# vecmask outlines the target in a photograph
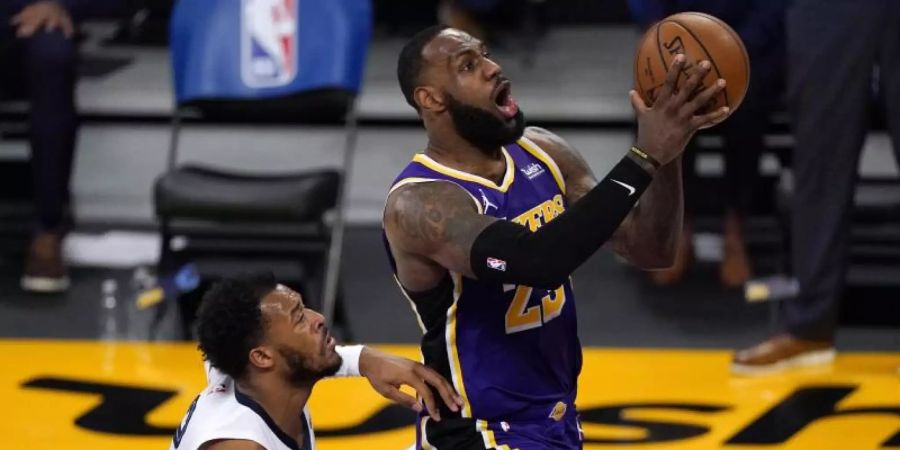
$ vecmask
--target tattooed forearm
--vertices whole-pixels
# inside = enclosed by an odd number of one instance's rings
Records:
[[[653,181],[641,198],[638,206],[634,210],[625,230],[625,238],[616,247],[616,251],[638,266],[649,268],[667,267],[674,258],[677,246],[677,240],[681,233],[683,217],[683,202],[681,160],[679,158],[658,170]]]

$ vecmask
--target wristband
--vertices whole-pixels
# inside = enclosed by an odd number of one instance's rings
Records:
[[[349,346],[336,346],[335,351],[340,355],[342,360],[341,365],[337,372],[333,375],[336,377],[353,377],[360,376],[359,367],[359,361],[364,345],[353,345]]]
[[[630,151],[642,159],[650,163],[655,169],[659,169],[661,167],[661,163],[653,157],[635,146],[631,146]]]

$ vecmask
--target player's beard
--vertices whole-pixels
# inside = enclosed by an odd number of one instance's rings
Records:
[[[342,362],[340,357],[336,357],[336,362],[328,365],[322,368],[314,368],[309,366],[310,358],[304,356],[292,349],[283,347],[278,350],[281,355],[287,363],[289,370],[289,381],[296,386],[301,386],[308,385],[326,377],[334,375],[339,369]],[[326,346],[318,357],[325,362],[328,358],[328,350]]]
[[[464,104],[448,93],[446,97],[448,110],[456,130],[463,139],[485,153],[491,155],[497,152],[501,146],[509,144],[519,139],[523,134],[525,126],[524,112],[520,108],[512,120],[504,121],[493,113],[481,108]]]

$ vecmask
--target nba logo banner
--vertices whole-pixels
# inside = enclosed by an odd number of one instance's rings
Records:
[[[293,80],[297,72],[297,34],[298,0],[242,0],[241,9],[241,75],[243,83],[251,88],[274,87],[284,86]]]

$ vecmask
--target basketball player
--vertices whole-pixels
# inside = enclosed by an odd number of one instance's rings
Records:
[[[421,412],[422,407],[416,399],[397,390],[403,384],[413,387],[423,399],[430,417],[439,422],[440,414],[430,390],[425,388],[428,383],[440,394],[450,411],[456,411],[461,401],[446,380],[432,370],[418,363],[361,346],[337,347],[324,324],[323,316],[305,307],[299,294],[284,286],[277,284],[270,273],[247,279],[226,280],[215,285],[205,296],[198,314],[199,346],[206,358],[208,386],[192,403],[172,441],[170,450],[259,450],[314,450],[314,435],[306,404],[316,381],[329,376],[365,376],[379,394]]]
[[[459,449],[512,448],[580,448],[582,439],[574,403],[581,358],[570,273],[604,244],[642,269],[664,268],[671,264],[682,221],[682,198],[679,156],[695,130],[725,120],[727,109],[698,113],[725,85],[721,79],[711,89],[697,89],[710,64],[702,61],[676,93],[676,80],[684,70],[684,57],[677,57],[651,109],[632,91],[630,97],[638,119],[637,142],[603,180],[597,181],[586,163],[572,147],[550,131],[524,126],[524,115],[511,94],[511,86],[481,41],[453,28],[433,27],[420,32],[407,43],[399,57],[398,78],[407,102],[419,112],[428,136],[428,145],[400,174],[388,195],[384,217],[386,243],[398,283],[411,302],[423,329],[422,351],[425,363],[452,381],[464,404],[458,413],[444,409],[439,423],[422,414],[417,425],[417,448]]]

